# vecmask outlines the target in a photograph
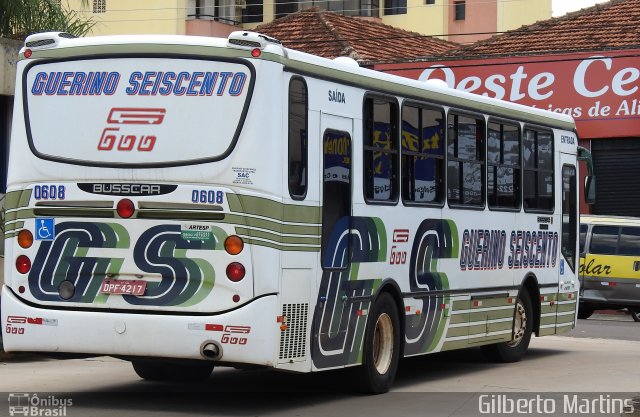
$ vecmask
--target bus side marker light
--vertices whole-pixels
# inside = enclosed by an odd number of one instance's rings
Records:
[[[24,249],[27,249],[31,247],[33,243],[33,235],[29,230],[25,229],[22,229],[18,234],[18,238],[17,236],[19,246]]]
[[[20,294],[23,294],[26,290],[27,289],[23,286],[19,286],[18,290]]]
[[[24,57],[28,59],[29,58],[32,56],[32,50],[29,49],[25,49],[24,53]]]
[[[251,52],[252,57],[256,58],[260,57],[261,53],[261,50],[258,48],[254,48]]]
[[[134,214],[135,208],[134,204],[131,200],[127,199],[123,199],[117,202],[117,214],[122,218],[129,218]]]
[[[242,280],[245,276],[245,269],[242,264],[237,262],[233,262],[228,265],[226,269],[226,274],[229,280],[233,282],[238,282]]]
[[[609,281],[608,286],[612,287],[616,287],[617,285],[617,283],[615,282],[610,282]]]
[[[284,324],[280,326],[280,330],[282,331],[286,331],[288,329],[288,325]]]
[[[224,244],[225,249],[228,254],[232,255],[236,255],[242,252],[244,246],[244,242],[239,236],[235,235],[231,235],[226,238]]]
[[[223,326],[219,324],[205,324],[205,330],[208,331],[223,331]]]
[[[513,304],[513,298],[511,297],[509,297],[507,301],[509,305],[510,304]]]
[[[415,313],[417,315],[421,315],[422,311],[421,313],[421,310],[416,310]]]
[[[276,322],[279,323],[286,323],[287,319],[286,316],[277,316],[276,318]]]
[[[238,303],[240,300],[240,296],[236,294],[232,297],[233,302]]]
[[[16,262],[16,268],[19,273],[24,274],[28,273],[30,271],[31,267],[31,262],[29,258],[25,255],[21,255],[17,257]]]

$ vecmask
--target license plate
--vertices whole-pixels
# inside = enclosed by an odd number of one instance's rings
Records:
[[[146,288],[146,281],[138,280],[126,280],[104,279],[102,283],[100,291],[102,293],[110,294],[133,295],[144,295]]]

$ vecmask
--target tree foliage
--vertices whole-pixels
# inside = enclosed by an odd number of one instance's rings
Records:
[[[53,0],[0,0],[0,37],[19,40],[25,39],[28,35],[39,32],[60,31],[80,36],[86,35],[96,23],[90,18],[84,18],[78,12],[64,8]]]

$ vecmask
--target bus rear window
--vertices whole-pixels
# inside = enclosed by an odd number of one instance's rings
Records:
[[[124,166],[142,167],[180,165],[217,160],[226,156],[236,142],[248,106],[253,84],[253,69],[243,62],[225,62],[209,60],[153,57],[155,58],[122,58],[37,62],[27,68],[24,75],[25,119],[30,146],[34,153],[41,158],[85,165]]]

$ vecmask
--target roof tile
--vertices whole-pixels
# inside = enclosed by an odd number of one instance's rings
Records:
[[[257,27],[256,31],[280,40],[287,47],[332,59],[341,56],[351,57],[363,65],[370,65],[374,63],[401,59],[412,59],[444,53],[458,45],[454,43],[361,18],[345,16],[334,12],[323,11],[316,7],[294,13]]]
[[[559,53],[594,50],[634,48],[640,46],[640,0],[612,0],[559,17],[539,22],[510,31],[473,44],[452,49],[443,55],[460,57],[473,56],[519,55],[530,54]]]

